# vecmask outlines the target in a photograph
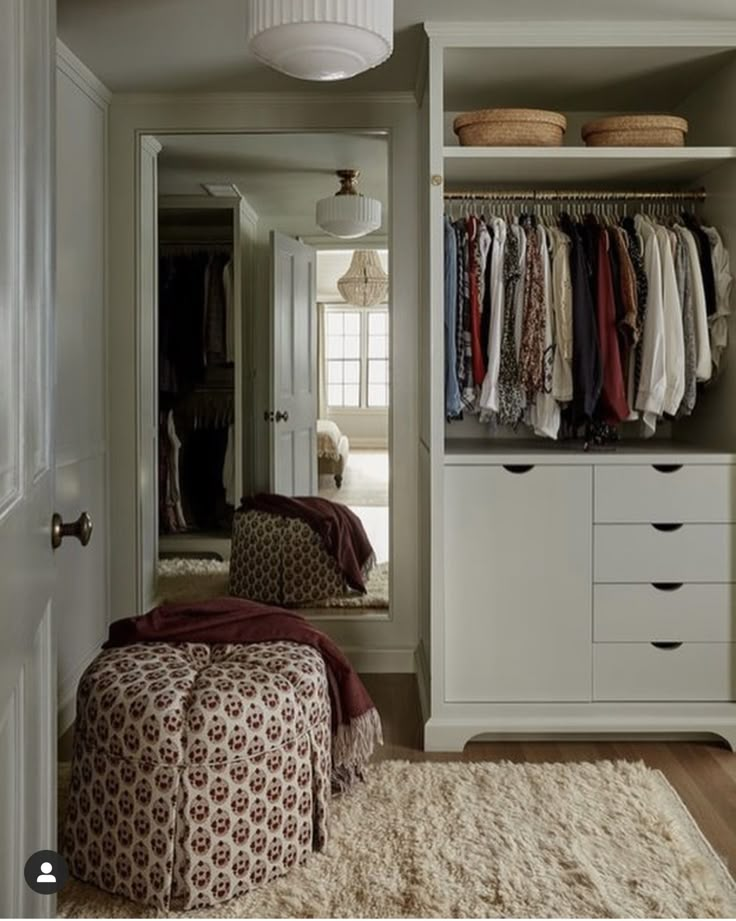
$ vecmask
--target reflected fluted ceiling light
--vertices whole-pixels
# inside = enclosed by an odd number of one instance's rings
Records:
[[[381,204],[379,200],[367,197],[357,191],[357,180],[360,174],[358,170],[341,170],[336,172],[342,186],[335,195],[318,201],[316,209],[316,222],[319,227],[332,236],[344,239],[354,239],[365,235],[381,227]]]
[[[347,273],[338,280],[337,284],[338,290],[345,301],[349,304],[361,307],[370,307],[387,301],[389,286],[389,278],[382,265],[379,254],[374,250],[355,250]]]
[[[349,78],[383,63],[393,52],[393,0],[277,0],[247,0],[247,37],[251,52],[263,63],[290,76],[306,80],[331,81]]]

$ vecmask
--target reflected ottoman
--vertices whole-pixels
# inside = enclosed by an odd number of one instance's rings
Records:
[[[331,714],[324,662],[313,648],[287,641],[246,645],[140,644],[103,651],[85,672],[79,686],[69,805],[63,828],[62,849],[73,876],[116,894],[164,909],[202,908],[229,899],[286,873],[326,842],[331,762]]]
[[[257,510],[239,511],[234,514],[230,567],[230,594],[262,603],[290,606],[301,606],[348,594],[344,578],[335,559],[327,552],[318,534],[304,521]]]

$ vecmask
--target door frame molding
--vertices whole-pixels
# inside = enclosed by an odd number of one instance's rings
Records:
[[[110,110],[113,94],[79,58],[57,36],[56,43],[56,69],[61,72],[98,107],[102,115],[104,127],[104,136],[102,156],[103,176],[103,286],[103,330],[106,366],[110,354],[109,327],[109,272],[110,256],[108,244],[109,238],[109,132]],[[98,651],[99,645],[105,638],[110,617],[111,572],[110,515],[110,458],[109,377],[102,382],[105,388],[104,403],[104,442],[98,447],[104,454],[105,493],[104,498],[104,521],[95,523],[95,528],[104,531],[105,550],[105,607],[100,620],[99,643],[79,656],[77,665],[71,673],[59,676],[57,719],[59,736],[66,731],[74,720],[76,692],[79,679]],[[64,460],[57,455],[56,460],[57,467]]]

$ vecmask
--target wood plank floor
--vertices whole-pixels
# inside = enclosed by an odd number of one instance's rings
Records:
[[[453,760],[555,762],[613,760],[641,761],[662,771],[679,794],[714,849],[721,855],[732,874],[736,876],[736,756],[722,743],[706,741],[638,742],[608,741],[470,742],[462,753],[425,753],[421,748],[422,722],[415,677],[409,674],[373,674],[361,676],[382,716],[385,744],[375,757],[419,761],[442,761]]]

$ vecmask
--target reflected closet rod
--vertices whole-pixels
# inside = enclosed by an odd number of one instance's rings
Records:
[[[446,191],[443,196],[447,200],[463,200],[530,201],[546,202],[561,201],[591,201],[598,202],[621,201],[705,201],[707,192],[703,188],[689,191],[673,191],[569,190],[488,190]]]

